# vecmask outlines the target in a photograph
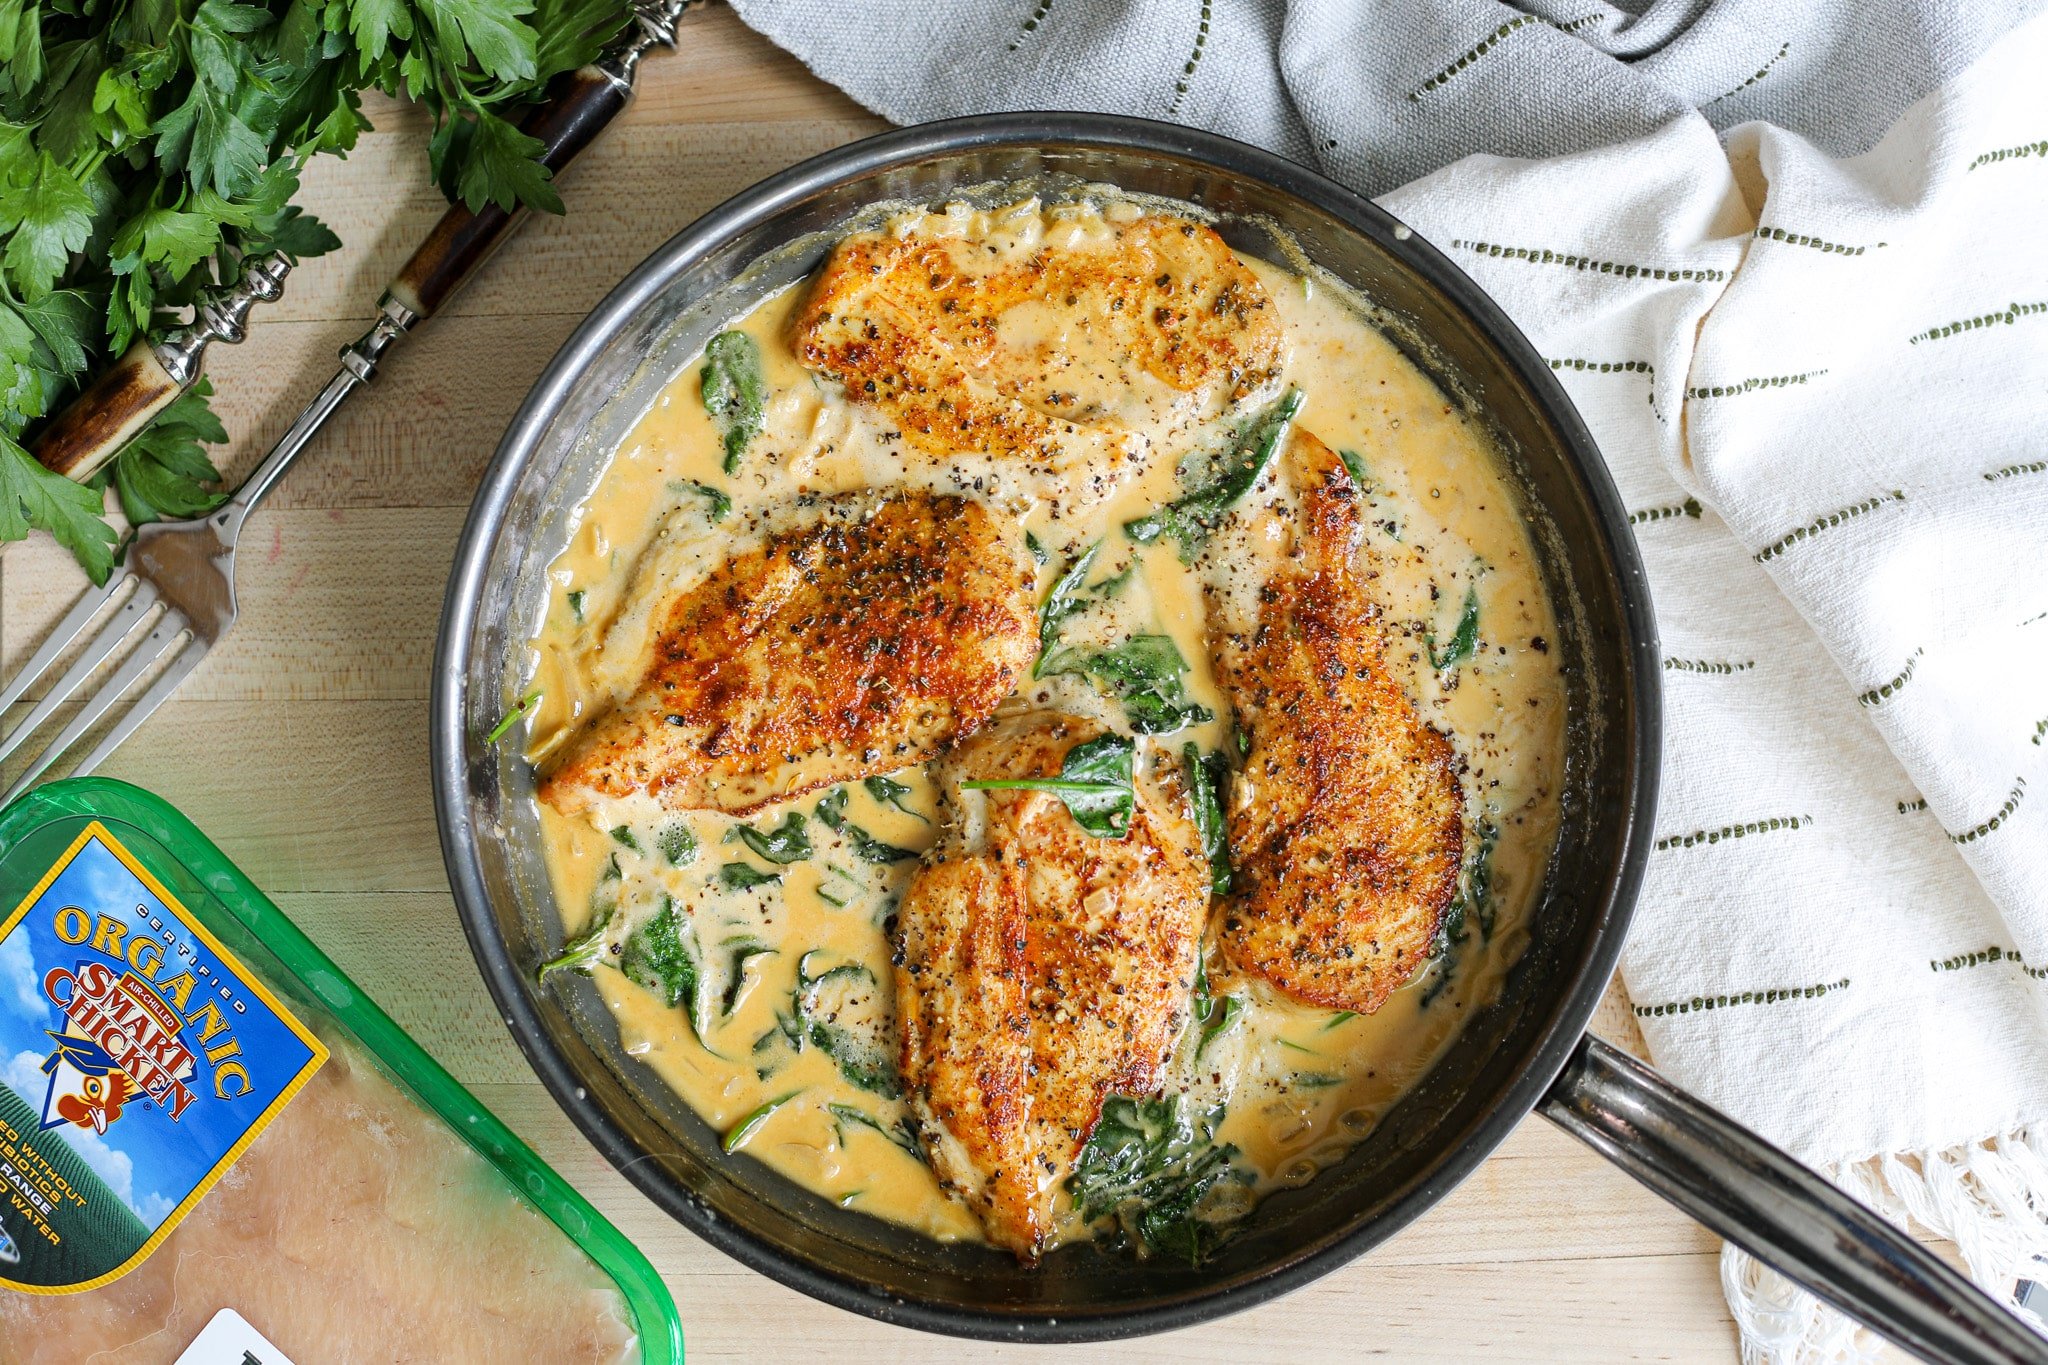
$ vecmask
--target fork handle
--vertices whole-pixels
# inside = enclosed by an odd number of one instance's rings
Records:
[[[81,482],[91,477],[179,396],[185,389],[165,368],[147,341],[137,341],[45,426],[32,451],[38,460],[52,471]]]

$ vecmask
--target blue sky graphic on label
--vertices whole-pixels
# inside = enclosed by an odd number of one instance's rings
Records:
[[[103,1283],[140,1263],[326,1057],[325,1049],[266,989],[148,879],[104,829],[94,824],[0,932],[0,1088],[0,1156],[0,1228],[17,1259],[0,1262],[0,1283],[57,1293]]]

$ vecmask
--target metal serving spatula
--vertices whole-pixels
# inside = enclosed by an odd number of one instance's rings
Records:
[[[377,321],[362,337],[340,351],[341,368],[224,505],[202,518],[142,526],[105,585],[86,592],[0,692],[0,712],[17,702],[95,620],[112,611],[36,706],[0,740],[2,761],[43,725],[126,643],[140,639],[5,794],[0,805],[25,791],[155,667],[162,670],[72,771],[89,773],[163,703],[235,621],[234,559],[237,540],[250,514],[344,401],[372,378],[385,351],[454,295],[523,216],[488,205],[478,213],[457,205],[450,208],[384,292]],[[250,262],[234,292],[199,310],[192,325],[125,356],[49,426],[35,453],[50,469],[86,479],[197,378],[199,357],[210,340],[239,341],[250,306],[279,296],[288,265],[272,257]],[[626,107],[640,60],[654,45],[674,46],[677,21],[702,0],[641,0],[630,25],[596,62],[564,77],[521,126],[544,145],[539,160],[558,174]]]

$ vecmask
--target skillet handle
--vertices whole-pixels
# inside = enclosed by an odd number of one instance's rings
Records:
[[[1753,1132],[1681,1090],[1632,1058],[1589,1034],[1580,1044],[1538,1106],[1540,1112],[1600,1152],[1667,1201],[1849,1315],[1926,1360],[1973,1365],[2037,1365],[2048,1360],[2048,1342],[1915,1240]]]

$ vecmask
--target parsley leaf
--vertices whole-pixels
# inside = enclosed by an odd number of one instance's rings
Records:
[[[103,584],[111,572],[116,534],[103,519],[103,494],[46,469],[12,438],[0,435],[0,541],[22,539],[31,525],[46,528],[77,558],[95,584]]]
[[[550,175],[535,159],[541,145],[517,126],[518,112],[540,97],[550,77],[588,62],[629,20],[626,0],[92,0],[0,0],[0,438],[0,539],[18,539],[37,526],[53,531],[98,579],[109,570],[108,532],[93,490],[64,490],[38,477],[24,453],[43,419],[135,339],[154,340],[188,316],[200,293],[234,281],[249,256],[273,251],[298,261],[340,246],[328,227],[292,204],[306,160],[322,151],[347,152],[363,128],[361,90],[421,101],[437,123],[429,166],[446,193],[470,203],[562,208]],[[126,449],[95,483],[113,486],[131,519],[193,515],[213,504],[217,480],[202,447],[222,438],[197,393]]]
[[[69,264],[73,254],[84,249],[92,230],[94,203],[71,170],[42,154],[31,179],[24,185],[10,187],[0,199],[0,229],[10,234],[1,260],[10,283],[25,297],[38,298],[47,293]]]
[[[474,213],[488,202],[508,211],[523,202],[557,215],[564,211],[559,195],[551,183],[551,172],[534,159],[543,151],[543,143],[488,110],[478,110],[472,123],[466,124],[470,131],[455,176],[456,191],[463,202]]]
[[[132,441],[113,468],[113,481],[125,515],[132,524],[204,515],[220,504],[226,494],[217,487],[221,475],[205,453],[202,443],[225,443],[228,434],[206,402],[213,390],[209,380],[203,378],[165,409],[149,427]]]

